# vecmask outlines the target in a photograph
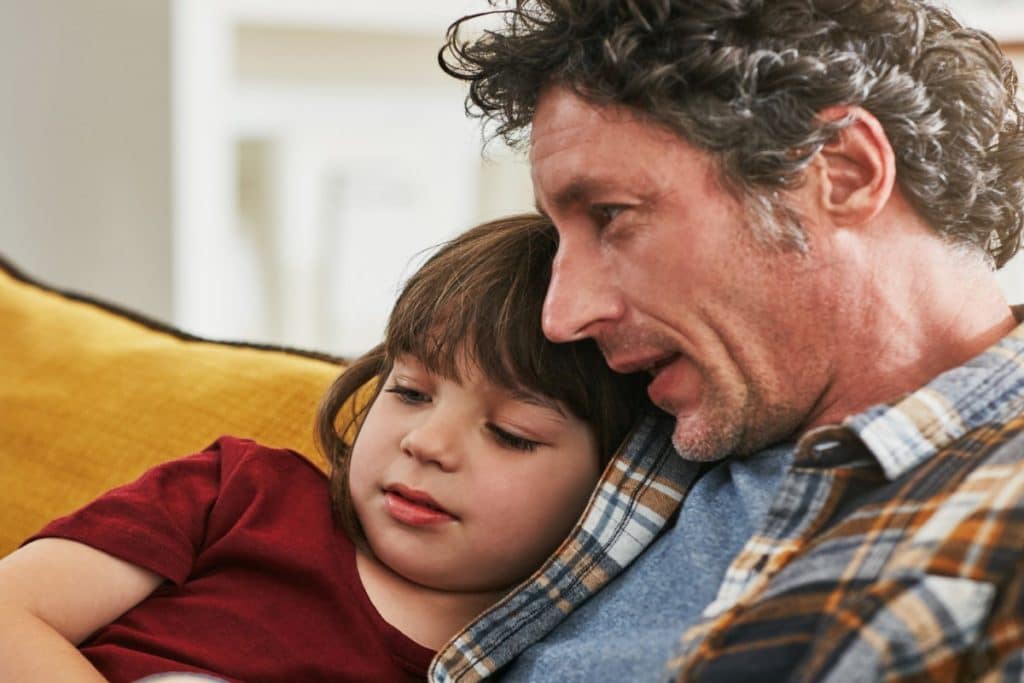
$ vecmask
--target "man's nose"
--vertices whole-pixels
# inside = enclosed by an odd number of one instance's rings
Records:
[[[552,266],[552,274],[542,312],[542,328],[546,337],[555,342],[568,342],[595,336],[603,324],[615,321],[623,314],[622,302],[598,255],[575,249],[573,245],[561,242]]]

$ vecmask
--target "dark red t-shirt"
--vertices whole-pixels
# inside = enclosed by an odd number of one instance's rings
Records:
[[[155,672],[186,671],[209,673],[229,680],[268,683],[275,681],[424,681],[432,654],[385,622],[369,601],[356,570],[354,548],[347,536],[333,524],[326,477],[299,454],[223,437],[203,453],[155,467],[133,483],[114,490],[71,515],[52,522],[33,538],[48,536],[76,540],[153,571],[167,579],[152,595],[82,643],[80,650],[111,682],[132,681]]]

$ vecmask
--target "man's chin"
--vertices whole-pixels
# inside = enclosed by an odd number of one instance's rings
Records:
[[[725,458],[736,450],[738,436],[734,431],[726,429],[715,429],[718,425],[706,416],[702,417],[698,414],[677,415],[672,438],[673,445],[680,456],[687,460],[698,462],[714,462]]]

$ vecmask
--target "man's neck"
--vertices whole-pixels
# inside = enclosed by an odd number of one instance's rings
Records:
[[[861,292],[861,305],[850,307],[854,314],[839,309],[836,314],[844,340],[837,347],[843,349],[830,382],[800,432],[814,427],[839,423],[846,417],[879,403],[890,402],[925,385],[942,372],[961,365],[984,351],[1014,329],[1017,323],[993,273],[977,255],[960,253],[941,243],[926,240],[917,248],[914,266],[888,269],[880,264],[880,277],[872,280]]]

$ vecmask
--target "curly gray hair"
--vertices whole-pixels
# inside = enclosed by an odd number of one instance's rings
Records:
[[[824,122],[817,115],[832,104],[860,105],[881,122],[896,155],[898,185],[919,213],[952,244],[976,246],[1000,267],[1016,252],[1024,219],[1024,123],[1016,95],[1018,77],[990,35],[962,26],[950,13],[919,0],[518,0],[514,8],[493,11],[504,16],[503,26],[466,40],[461,30],[481,15],[466,16],[452,24],[438,58],[444,71],[470,83],[467,112],[497,122],[496,133],[514,146],[523,144],[541,91],[552,84],[563,85],[593,103],[626,105],[647,119],[666,126],[716,158],[724,185],[744,201],[763,230],[758,234],[773,244],[803,247],[799,218],[787,211],[784,192],[798,185],[809,161],[848,121]]]

